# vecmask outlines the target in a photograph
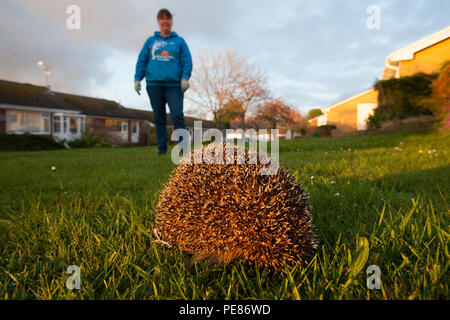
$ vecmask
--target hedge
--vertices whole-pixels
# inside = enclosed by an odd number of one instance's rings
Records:
[[[375,110],[373,115],[369,117],[369,126],[376,127],[383,121],[404,119],[408,117],[433,114],[425,100],[431,97],[433,92],[433,81],[438,78],[438,73],[429,74],[421,73],[403,77],[377,81],[374,87],[378,92],[378,106]]]
[[[45,150],[60,149],[65,148],[63,144],[56,142],[51,136],[43,135],[38,135],[26,133],[24,134],[6,134],[2,133],[0,136],[0,151],[14,151],[37,150]]]

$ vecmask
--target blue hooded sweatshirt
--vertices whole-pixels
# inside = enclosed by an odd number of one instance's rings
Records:
[[[163,37],[160,32],[156,31],[154,35],[148,38],[139,54],[136,66],[135,80],[141,81],[145,77],[147,82],[147,86],[157,85],[180,86],[180,82],[182,78],[189,79],[192,71],[192,58],[188,47],[185,41],[182,37],[178,36],[176,32],[171,32],[167,37]]]

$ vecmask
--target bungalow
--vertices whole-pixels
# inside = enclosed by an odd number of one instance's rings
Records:
[[[154,126],[153,112],[142,110],[127,108],[113,101],[51,91],[46,87],[8,81],[0,80],[0,133],[20,134],[27,133],[53,136],[55,140],[62,140],[71,141],[81,138],[83,132],[94,132],[105,137],[109,141],[119,144],[150,145],[149,128]],[[203,120],[202,125],[204,129],[216,127],[215,123]],[[195,118],[185,117],[188,129],[193,125]],[[168,129],[173,131],[173,124],[168,116]]]
[[[385,67],[382,76],[383,80],[411,75],[421,72],[428,73],[438,72],[444,62],[450,60],[450,26],[388,55],[385,60]],[[343,132],[351,132],[367,129],[367,120],[377,106],[378,102],[378,94],[376,90],[372,88],[352,96],[344,100],[322,109],[323,114],[307,121],[310,128],[312,128],[323,125],[335,125],[338,131]]]

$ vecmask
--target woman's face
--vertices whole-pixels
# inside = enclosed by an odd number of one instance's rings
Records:
[[[165,34],[169,34],[171,31],[172,26],[173,22],[171,18],[169,18],[166,16],[162,16],[159,20],[158,18],[158,23],[160,27],[160,31]]]

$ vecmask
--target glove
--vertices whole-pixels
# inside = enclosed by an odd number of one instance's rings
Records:
[[[140,81],[136,80],[135,79],[134,87],[136,92],[140,95],[141,87]]]
[[[185,78],[181,79],[181,86],[182,92],[185,92],[190,86],[188,79],[183,79]]]

